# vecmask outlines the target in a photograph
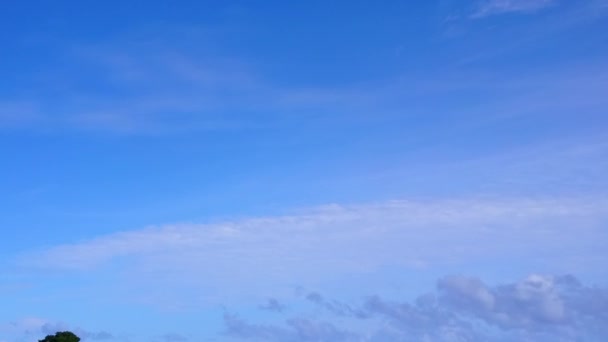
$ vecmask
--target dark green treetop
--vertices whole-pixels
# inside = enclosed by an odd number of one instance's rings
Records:
[[[39,342],[79,342],[80,338],[73,333],[68,331],[63,331],[65,332],[58,332],[54,335],[48,335],[42,340],[37,341]]]

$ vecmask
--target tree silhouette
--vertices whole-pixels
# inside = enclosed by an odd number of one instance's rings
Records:
[[[39,342],[79,342],[80,338],[73,333],[68,331],[63,331],[65,332],[58,332],[54,335],[48,335],[42,340],[37,341]]]

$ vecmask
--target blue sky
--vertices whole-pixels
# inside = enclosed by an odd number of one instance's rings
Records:
[[[35,341],[58,330],[70,329],[88,341],[599,341],[608,339],[608,251],[608,34],[608,3],[604,0],[546,0],[320,1],[292,2],[262,1],[107,1],[103,2],[33,1],[6,3],[0,9],[0,153],[4,160],[0,169],[0,303],[0,342]]]

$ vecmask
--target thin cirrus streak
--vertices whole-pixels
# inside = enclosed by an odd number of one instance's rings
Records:
[[[113,44],[66,49],[64,58],[71,62],[50,62],[47,79],[61,78],[64,85],[54,92],[42,91],[39,96],[24,95],[19,103],[0,101],[0,128],[35,128],[61,132],[75,130],[109,132],[131,135],[175,134],[193,131],[250,130],[254,128],[332,122],[343,124],[356,118],[370,120],[369,113],[374,113],[374,117],[409,116],[423,115],[435,116],[449,108],[449,113],[467,121],[472,117],[546,113],[551,110],[559,112],[584,106],[590,114],[597,113],[607,103],[602,91],[606,84],[604,61],[553,69],[548,72],[533,71],[523,76],[492,70],[470,70],[463,72],[460,65],[487,60],[506,47],[530,38],[530,33],[515,33],[518,38],[496,47],[473,47],[472,51],[457,54],[436,71],[395,75],[383,79],[328,85],[282,85],[254,67],[238,61],[227,62],[199,51],[186,51],[163,39],[158,39],[144,45],[136,41],[120,41]],[[80,86],[81,68],[92,74],[98,87],[109,87],[119,94],[106,94]],[[492,89],[501,95],[491,96],[478,103],[478,94]],[[539,24],[543,32],[563,24],[563,19],[549,26]],[[462,105],[461,100],[472,95],[476,105]],[[518,1],[506,1],[508,8],[523,8]],[[56,75],[64,68],[70,68],[71,73]],[[446,98],[440,103],[434,100],[439,96]],[[251,115],[264,111],[262,116]]]
[[[602,224],[608,216],[608,203],[604,198],[552,199],[515,198],[505,199],[486,199],[474,198],[436,201],[397,201],[355,206],[332,205],[285,216],[258,218],[215,224],[187,224],[147,228],[102,236],[85,242],[58,246],[22,256],[18,263],[22,266],[79,273],[106,267],[115,267],[124,271],[127,279],[152,279],[160,274],[171,274],[165,280],[174,285],[201,285],[213,292],[220,289],[228,295],[231,287],[243,281],[258,285],[259,296],[272,289],[267,286],[292,283],[307,284],[307,280],[371,272],[389,266],[412,270],[430,269],[440,271],[451,265],[465,265],[481,261],[527,260],[528,267],[585,274],[585,270],[607,261],[608,256],[600,252],[608,240],[608,236]]]
[[[556,0],[488,0],[481,3],[477,9],[472,15],[472,18],[480,18],[500,14],[514,12],[533,12],[556,4]]]

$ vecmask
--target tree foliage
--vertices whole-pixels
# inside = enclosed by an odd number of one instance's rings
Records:
[[[58,332],[54,335],[48,335],[42,340],[37,341],[39,342],[79,342],[80,338],[73,333],[68,331],[64,331],[62,332]]]

